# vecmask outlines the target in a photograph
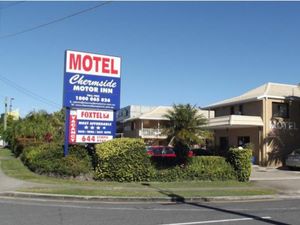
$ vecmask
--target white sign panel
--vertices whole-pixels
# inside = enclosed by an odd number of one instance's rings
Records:
[[[120,78],[121,68],[121,57],[102,55],[82,52],[72,51],[67,50],[66,54],[66,72],[69,73],[87,74],[111,77]]]
[[[77,110],[73,109],[70,111],[69,132],[69,144],[80,143],[99,143],[113,139],[115,132],[115,123],[113,111],[99,110],[81,110],[83,109]]]

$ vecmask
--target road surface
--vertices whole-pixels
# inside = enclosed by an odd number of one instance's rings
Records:
[[[8,198],[0,198],[0,225],[186,225],[209,224],[235,224],[239,225],[260,224],[300,224],[299,220],[300,208],[300,200],[279,200],[244,202],[201,203],[108,203],[86,202],[68,202],[44,200],[24,200]]]

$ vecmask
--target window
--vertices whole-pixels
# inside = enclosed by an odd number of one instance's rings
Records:
[[[244,147],[246,144],[250,143],[250,137],[248,136],[239,136],[238,139],[238,144],[237,142],[238,146]]]
[[[239,110],[238,114],[241,115],[243,115],[243,105],[239,105]]]
[[[230,115],[243,115],[243,105],[237,105],[239,106],[234,107],[236,106],[231,106],[230,109]]]
[[[234,115],[234,106],[231,106],[230,109],[230,114],[233,115]]]
[[[129,111],[126,109],[125,108],[125,113],[124,111],[126,118],[129,114]]]
[[[131,122],[131,130],[133,131],[135,128],[135,123],[133,122]]]
[[[273,101],[272,106],[272,116],[275,117],[289,118],[289,105],[286,103],[274,103]]]

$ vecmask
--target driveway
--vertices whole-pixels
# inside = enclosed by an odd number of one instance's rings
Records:
[[[251,175],[250,180],[254,182],[259,186],[263,187],[276,189],[280,194],[300,194],[300,170],[297,171],[285,170],[272,167],[260,167],[256,165],[252,167],[252,171]]]
[[[3,173],[3,172],[1,169],[1,160],[6,160],[6,158],[0,157],[0,193],[10,191],[15,191],[19,189],[19,188],[23,188],[41,186],[40,184],[36,184],[34,183],[21,180],[9,177]]]

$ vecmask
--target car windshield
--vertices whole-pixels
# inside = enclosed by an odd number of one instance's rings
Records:
[[[156,154],[174,154],[174,152],[172,148],[168,147],[154,147],[156,148],[152,148],[153,153]]]
[[[162,153],[165,154],[174,154],[174,152],[172,148],[166,147],[167,148],[163,148]]]

